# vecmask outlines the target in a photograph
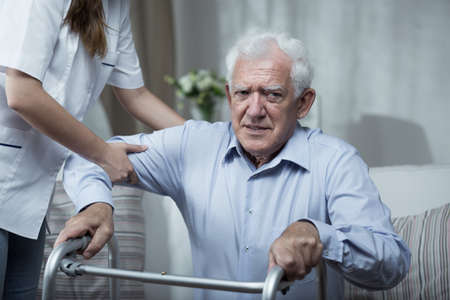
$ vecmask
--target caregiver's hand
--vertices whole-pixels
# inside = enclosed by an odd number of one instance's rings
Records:
[[[142,152],[146,150],[147,146],[140,145],[136,145],[124,143],[106,143],[106,147],[104,150],[104,154],[97,163],[97,164],[101,166],[109,176],[112,183],[116,183],[123,182],[130,184],[134,184],[138,183],[138,178],[131,163],[128,158],[127,154],[130,153]]]

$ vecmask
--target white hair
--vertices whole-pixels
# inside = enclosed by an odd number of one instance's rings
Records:
[[[310,88],[313,76],[313,70],[308,60],[306,49],[301,41],[291,37],[284,33],[262,32],[264,33],[251,33],[238,40],[232,48],[228,52],[226,57],[227,77],[228,82],[232,85],[232,76],[237,59],[242,55],[249,57],[257,57],[269,52],[274,41],[278,46],[292,61],[291,71],[290,75],[294,89],[294,95],[296,99],[302,93],[305,88]]]

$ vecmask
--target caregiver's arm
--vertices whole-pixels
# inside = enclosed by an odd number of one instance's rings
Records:
[[[80,237],[88,233],[93,237],[83,254],[87,258],[91,257],[97,253],[111,237],[114,230],[112,218],[113,210],[113,204],[111,191],[112,187],[111,181],[103,169],[75,154],[68,158],[64,170],[64,187],[79,213],[68,221],[55,242],[55,246],[68,239]],[[179,126],[156,132],[152,134],[142,134],[124,137],[114,137],[108,142],[123,142],[146,146],[149,148],[144,152],[129,154],[129,158],[139,179],[139,183],[135,186],[151,192],[170,196],[175,200],[182,194],[180,176],[182,160],[181,142],[185,126]]]
[[[112,88],[116,97],[125,109],[137,119],[156,130],[179,125],[182,125],[185,121],[182,117],[157,97],[149,91],[146,87],[142,87],[134,89],[126,89],[115,87]]]
[[[103,167],[114,182],[123,180],[129,177],[134,178],[133,169],[126,155],[129,152],[141,151],[146,149],[138,146],[125,144],[107,144],[84,125],[73,117],[69,112],[54,99],[43,89],[41,81],[25,73],[15,69],[7,68],[6,79],[6,91],[8,106],[15,111],[27,122],[42,133],[73,151]]]

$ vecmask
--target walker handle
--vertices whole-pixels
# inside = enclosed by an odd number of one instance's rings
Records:
[[[109,243],[109,264],[110,268],[97,267],[83,264],[76,261],[73,254],[78,250],[84,249],[90,243],[90,237],[85,236],[79,239],[75,239],[64,242],[54,249],[48,258],[44,273],[43,290],[43,300],[54,300],[56,270],[59,266],[68,276],[76,276],[86,274],[101,276],[110,278],[111,299],[118,299],[120,295],[118,280],[119,278],[159,284],[229,291],[249,293],[262,293],[262,300],[274,300],[278,290],[285,294],[293,282],[286,281],[282,280],[285,273],[281,267],[277,266],[272,267],[266,277],[265,282],[244,282],[193,277],[189,276],[168,275],[164,272],[158,273],[131,271],[118,269],[118,248],[116,238],[113,236]],[[325,266],[322,260],[316,270],[318,281],[318,299],[325,299]]]

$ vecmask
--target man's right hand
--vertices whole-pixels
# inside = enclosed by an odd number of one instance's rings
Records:
[[[82,254],[85,258],[89,259],[99,252],[112,236],[114,231],[112,208],[109,204],[103,203],[93,203],[78,214],[71,218],[65,223],[65,227],[59,234],[55,242],[54,248],[61,243],[69,239],[81,237],[89,233],[92,238],[89,244]]]
[[[323,248],[318,231],[314,224],[308,221],[296,221],[289,225],[279,238],[276,239],[272,244],[269,251],[269,271],[274,265],[278,265],[284,270],[288,280],[300,280],[304,278],[320,261],[322,254]]]

